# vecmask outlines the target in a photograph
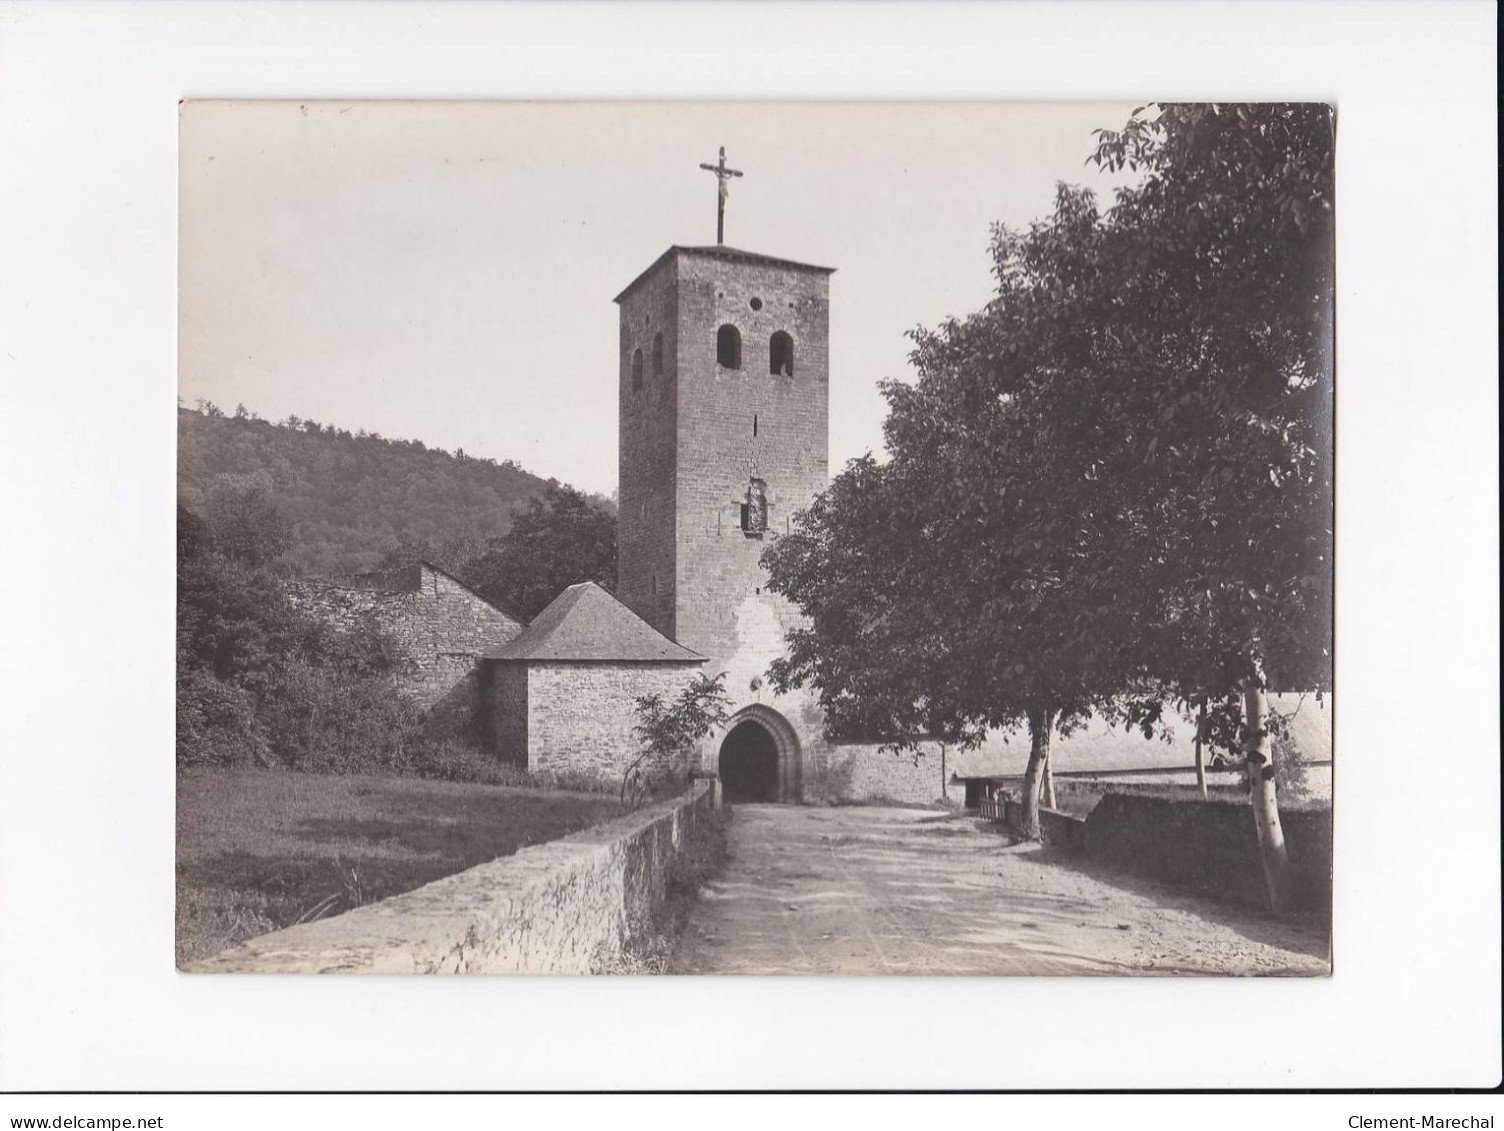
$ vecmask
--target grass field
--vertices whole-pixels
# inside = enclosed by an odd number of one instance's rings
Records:
[[[263,933],[399,894],[444,876],[618,816],[619,804],[609,796],[395,778],[335,777],[271,771],[194,770],[179,773],[177,844],[177,960],[180,965]]]

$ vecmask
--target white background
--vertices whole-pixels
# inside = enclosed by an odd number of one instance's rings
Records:
[[[196,1088],[1486,1086],[1500,1081],[1500,915],[1494,7],[1488,4],[702,5],[434,6],[382,5],[0,5],[0,708],[0,1089]],[[441,979],[185,977],[173,971],[173,585],[176,110],[179,98],[208,96],[554,98],[1324,99],[1338,104],[1339,342],[1339,525],[1335,976],[1315,981],[1048,979]]]

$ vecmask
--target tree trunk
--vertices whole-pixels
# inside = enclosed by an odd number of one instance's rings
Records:
[[[1196,781],[1202,800],[1208,800],[1208,792],[1204,758],[1205,706],[1203,699],[1199,704],[1194,746],[1195,752],[1195,761]]]
[[[1043,771],[1042,802],[1044,807],[1053,810],[1057,808],[1052,765],[1052,745],[1047,734]]]
[[[1025,774],[1021,803],[1022,827],[1017,831],[1026,839],[1039,840],[1039,803],[1044,774],[1049,758],[1053,711],[1040,709],[1028,711],[1028,723],[1031,741],[1031,751]]]
[[[1262,671],[1256,664],[1254,675],[1245,680],[1243,688],[1246,766],[1250,784],[1250,796],[1271,909],[1276,914],[1283,914],[1288,904],[1288,858],[1278,811],[1271,744],[1267,727],[1268,703]]]

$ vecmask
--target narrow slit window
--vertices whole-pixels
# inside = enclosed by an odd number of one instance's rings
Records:
[[[778,331],[771,336],[769,348],[769,372],[775,375],[792,376],[794,372],[794,343],[792,337],[784,331]]]
[[[726,323],[717,330],[717,362],[722,367],[730,369],[740,369],[742,365],[742,348],[741,335],[735,326]]]
[[[643,352],[639,349],[634,351],[631,362],[631,386],[634,391],[640,391],[643,386]]]
[[[662,332],[657,332],[654,337],[652,351],[652,372],[654,377],[661,377],[664,372],[663,339]]]
[[[758,434],[758,415],[754,413],[752,432],[754,439]]]

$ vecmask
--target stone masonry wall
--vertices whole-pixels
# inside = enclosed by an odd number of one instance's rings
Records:
[[[402,656],[397,675],[401,689],[447,727],[460,727],[470,722],[477,701],[476,668],[482,654],[515,638],[525,626],[445,574],[426,565],[414,565],[393,581],[405,587],[398,590],[365,588],[351,582],[289,582],[289,596],[296,606],[346,630],[366,621],[393,638]]]
[[[809,505],[828,482],[829,277],[823,272],[691,255],[678,259],[679,362],[675,623],[678,642],[708,657],[707,674],[724,672],[733,712],[759,702],[786,717],[799,737],[804,763],[791,782],[800,800],[809,763],[823,745],[823,719],[812,697],[805,694],[774,695],[765,680],[769,663],[784,651],[784,634],[798,623],[797,612],[783,599],[767,592],[759,560],[769,541],[788,530],[793,514]],[[741,511],[753,477],[765,483],[767,526],[762,536],[750,536],[741,529]],[[717,364],[716,333],[724,323],[736,326],[742,338],[741,368],[731,369]],[[794,338],[794,363],[791,375],[769,373],[770,339],[780,330]],[[714,750],[705,750],[701,760],[714,766]]]
[[[1264,909],[1268,899],[1255,827],[1247,801],[1181,800],[1108,792],[1085,819],[1082,846],[1087,853],[1137,874],[1186,886],[1217,897]],[[1332,811],[1328,809],[1287,809],[1280,814],[1288,852],[1292,905],[1329,913],[1332,887]]]
[[[679,259],[679,353],[675,640],[710,659],[709,671],[725,669],[746,647],[762,652],[760,636],[789,626],[794,613],[764,589],[765,576],[758,561],[769,539],[788,530],[793,514],[809,505],[828,484],[828,277],[820,272],[684,255]],[[741,530],[741,510],[754,477],[766,484],[767,532],[759,538]],[[736,325],[742,337],[742,368],[733,370],[717,364],[716,333],[721,324]],[[789,377],[769,373],[769,340],[779,330],[793,335],[795,368]],[[754,700],[746,681],[727,679],[738,708]]]
[[[524,770],[528,769],[528,666],[520,662],[493,662],[486,665],[491,702],[488,714],[493,730],[493,747],[499,759]]]
[[[618,781],[641,747],[631,730],[637,721],[636,698],[658,691],[668,698],[676,695],[701,671],[697,665],[659,663],[529,662],[527,680],[527,770],[534,772],[566,774]]]
[[[670,869],[710,811],[710,792],[701,784],[691,792],[612,821],[468,870],[392,898],[322,920],[261,936],[184,969],[196,973],[357,973],[580,974],[596,972],[620,959],[664,902]]]
[[[801,747],[801,765],[787,776],[785,801],[816,800],[824,794],[808,790],[825,750],[823,715],[813,694],[800,690],[785,694],[776,693],[767,680],[767,670],[773,659],[784,653],[786,632],[797,623],[797,612],[786,602],[770,594],[749,592],[736,603],[727,622],[728,635],[719,646],[720,651],[705,667],[706,674],[726,673],[724,685],[731,702],[732,715],[752,704],[761,704],[779,713],[791,726]],[[717,768],[720,743],[725,734],[717,733],[702,746],[699,758],[702,769],[713,770]]]
[[[620,309],[618,539],[618,598],[666,637],[675,638],[674,593],[675,490],[679,325],[676,316],[678,288],[674,260],[671,256],[623,300]],[[639,349],[644,359],[642,388],[633,387],[632,358]],[[661,333],[663,346],[663,374],[653,371],[653,344]]]
[[[841,743],[826,744],[817,763],[818,771],[806,792],[807,799],[850,802],[879,801],[926,805],[950,799],[951,793],[960,789],[947,784],[949,773],[940,745],[932,742],[921,743],[918,752],[898,752],[880,749],[877,744]]]

